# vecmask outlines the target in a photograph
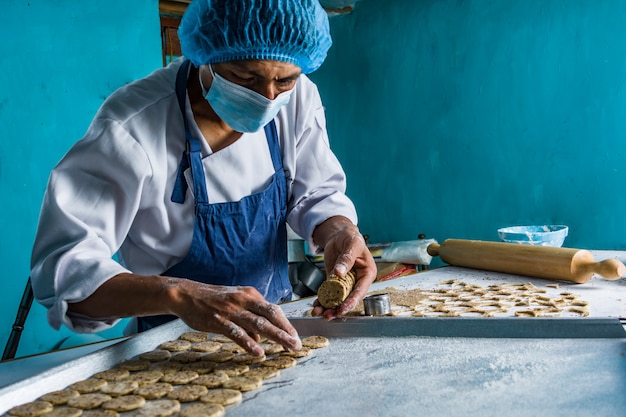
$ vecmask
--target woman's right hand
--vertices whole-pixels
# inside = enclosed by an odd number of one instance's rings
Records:
[[[196,330],[219,333],[225,335],[241,346],[249,353],[259,355],[264,353],[262,348],[258,343],[262,335],[280,344],[288,350],[299,350],[302,346],[296,330],[287,319],[282,310],[278,305],[267,302],[261,294],[253,287],[233,286],[222,286],[205,284],[189,280],[180,280],[179,285],[173,286],[168,289],[169,294],[167,298],[172,301],[170,312],[183,320],[187,325]]]

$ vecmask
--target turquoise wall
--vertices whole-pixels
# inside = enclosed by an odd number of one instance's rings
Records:
[[[626,2],[619,0],[423,0],[359,1],[353,13],[331,18],[331,28],[335,43],[324,66],[315,75],[326,106],[331,143],[349,175],[348,192],[359,208],[362,231],[378,242],[415,239],[420,232],[437,239],[458,238],[497,240],[497,228],[508,225],[557,223],[571,226],[565,246],[620,249],[626,248],[626,169],[626,24]]]
[[[312,77],[318,84],[326,106],[331,143],[349,175],[348,192],[359,208],[362,230],[377,242],[413,239],[421,232],[437,239],[462,238],[497,240],[496,228],[512,224],[565,223],[571,227],[566,246],[624,250],[626,198],[621,197],[626,178],[621,157],[626,154],[626,94],[626,25],[622,24],[626,3],[620,0],[388,0],[360,0],[353,13],[331,18],[334,45],[326,62]],[[132,1],[120,0],[32,0],[10,2],[2,8],[6,33],[12,34],[1,38],[0,93],[0,190],[2,194],[0,254],[5,273],[0,286],[5,301],[0,305],[0,348],[5,345],[29,270],[30,249],[48,172],[72,144],[81,137],[102,100],[118,87],[161,66],[157,0]],[[44,309],[36,304],[28,320],[18,356],[49,350],[70,335],[67,329],[56,333],[47,326]],[[115,337],[121,328],[100,336]]]
[[[0,350],[5,346],[29,272],[30,252],[36,228],[38,214],[49,172],[71,145],[83,135],[91,119],[104,99],[117,88],[161,66],[158,0],[91,0],[87,1],[63,0],[16,0],[3,3],[3,35],[0,39],[0,123],[2,127],[0,145],[0,192],[2,203],[0,207],[0,256],[3,268],[3,277],[0,281],[0,293],[4,295],[0,308]],[[50,350],[71,334],[67,329],[57,332],[47,325],[44,308],[35,304],[27,321],[17,356]],[[101,335],[107,337],[119,335],[120,328]],[[95,338],[81,337],[75,341],[87,341]]]

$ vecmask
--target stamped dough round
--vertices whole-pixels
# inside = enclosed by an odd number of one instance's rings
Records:
[[[219,417],[224,416],[225,412],[224,407],[218,404],[194,404],[185,408],[179,413],[180,417]]]
[[[113,410],[109,410],[97,409],[95,410],[88,410],[84,411],[81,415],[83,417],[118,417],[119,413]]]
[[[284,351],[285,350],[283,346],[277,343],[262,343],[261,346],[264,350],[266,355],[270,355],[279,353]]]
[[[77,391],[82,394],[91,393],[99,390],[107,384],[107,381],[102,379],[97,379],[88,379],[76,382],[72,384],[67,388],[72,389]]]
[[[186,384],[192,381],[197,378],[198,378],[199,374],[197,372],[188,370],[182,370],[178,371],[164,374],[160,381],[175,384]]]
[[[50,412],[45,414],[46,417],[77,417],[81,415],[83,411],[82,409],[70,407],[56,407]]]
[[[214,341],[222,343],[226,343],[233,342],[231,341],[233,340],[226,336],[221,334],[218,334],[212,337],[213,342]]]
[[[137,395],[125,395],[123,396],[117,397],[105,402],[100,406],[104,409],[109,409],[120,412],[129,411],[134,410],[144,405],[145,401],[144,397]]]
[[[171,357],[171,352],[167,350],[161,349],[156,349],[151,351],[145,352],[139,355],[139,358],[142,359],[147,360],[151,362],[159,362],[167,360]]]
[[[241,402],[243,397],[242,393],[238,390],[228,389],[220,388],[222,389],[215,389],[211,390],[205,395],[199,399],[203,402],[224,405],[230,405],[235,404]]]
[[[195,343],[191,346],[191,350],[193,351],[204,352],[215,352],[219,350],[220,350],[222,344],[218,342],[214,341],[205,341],[203,342]]]
[[[202,342],[207,340],[209,336],[209,334],[205,332],[195,331],[191,331],[193,332],[188,332],[184,333],[179,336],[179,339],[184,340],[191,342]]]
[[[124,369],[131,371],[139,371],[148,369],[152,363],[150,361],[143,359],[135,358],[133,359],[129,359],[124,361],[118,365],[119,368]]]
[[[137,382],[139,386],[151,384],[158,382],[164,374],[164,372],[151,370],[142,371],[134,373],[130,376],[128,380]]]
[[[300,350],[288,351],[284,351],[279,354],[282,356],[289,356],[295,358],[300,358],[308,356],[312,353],[312,349],[304,346]]]
[[[150,370],[157,371],[159,371],[165,374],[179,371],[183,368],[183,364],[170,362],[159,362],[157,363],[153,363],[150,368]]]
[[[168,417],[180,411],[180,403],[175,400],[162,399],[162,400],[149,401],[144,404],[137,412],[137,416],[152,417]]]
[[[70,407],[74,407],[82,409],[91,409],[100,407],[104,403],[112,398],[108,395],[100,393],[87,393],[71,399],[67,403]]]
[[[313,349],[321,348],[329,345],[329,339],[323,336],[308,336],[310,337],[306,337],[301,340],[302,344],[303,347],[307,347]]]
[[[195,362],[184,365],[183,370],[189,370],[194,371],[201,375],[206,374],[211,372],[215,369],[217,365],[215,362],[205,361],[201,361],[199,362]]]
[[[8,410],[8,414],[13,416],[24,417],[36,417],[48,413],[53,410],[53,406],[50,402],[44,401],[35,401],[16,406]]]
[[[232,361],[237,363],[252,364],[257,364],[262,362],[266,360],[266,356],[264,355],[261,356],[253,355],[249,353],[245,352],[246,353],[241,353],[235,354],[235,355],[232,360]]]
[[[208,353],[203,356],[202,360],[205,360],[214,362],[219,363],[226,362],[230,360],[235,356],[232,352],[222,351],[215,351],[217,352]]]
[[[246,364],[240,363],[227,362],[223,363],[217,364],[216,371],[222,371],[226,373],[230,377],[239,375],[249,370],[249,366]]]
[[[282,369],[289,368],[294,366],[298,363],[295,358],[288,356],[280,356],[275,358],[269,359],[261,364],[264,366],[271,367]]]
[[[149,384],[142,386],[138,387],[134,392],[134,394],[139,395],[147,399],[156,399],[160,398],[164,396],[173,390],[173,386],[171,384],[162,382],[156,382],[158,383]]]
[[[244,392],[249,391],[260,388],[262,384],[263,378],[256,376],[235,376],[223,382],[222,387],[226,389],[235,389]]]
[[[170,359],[171,362],[176,362],[185,364],[200,361],[204,354],[202,352],[192,351],[184,351],[184,352],[173,355]]]
[[[223,382],[229,379],[229,376],[223,371],[216,371],[209,374],[199,376],[198,378],[194,380],[194,384],[206,386],[208,388],[216,388],[221,387]]]
[[[235,353],[241,353],[245,352],[245,349],[237,344],[233,342],[228,342],[230,343],[223,343],[220,349],[223,351]]]
[[[159,347],[160,349],[167,350],[173,352],[180,352],[182,351],[189,350],[191,346],[191,342],[184,340],[172,340],[162,343]]]
[[[280,370],[275,367],[268,367],[264,366],[262,367],[257,367],[246,372],[241,376],[252,376],[259,377],[265,380],[271,378],[276,377],[280,375]]]
[[[121,396],[126,395],[132,392],[138,388],[138,382],[134,381],[127,380],[125,381],[116,381],[110,382],[100,390],[103,393],[114,396]]]
[[[130,374],[129,370],[125,369],[115,368],[96,373],[91,377],[96,378],[103,379],[107,381],[116,381],[121,380],[127,378]]]
[[[181,402],[189,402],[197,400],[204,395],[207,394],[208,390],[206,386],[192,384],[178,387],[173,390],[167,394],[167,398],[180,401]]]
[[[61,390],[55,391],[45,394],[38,399],[41,401],[45,401],[49,402],[54,405],[61,405],[66,404],[69,399],[74,398],[80,395],[79,391],[72,389],[65,389]]]

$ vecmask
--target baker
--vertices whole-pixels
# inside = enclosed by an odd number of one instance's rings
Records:
[[[48,322],[56,329],[63,324],[77,332],[97,332],[115,325],[121,318],[136,317],[137,331],[142,331],[178,317],[195,330],[223,333],[252,353],[261,355],[260,335],[276,341],[289,349],[300,349],[301,340],[277,304],[292,299],[287,270],[287,224],[308,241],[311,251],[324,253],[327,271],[342,276],[352,269],[356,272],[356,287],[342,305],[330,311],[316,304],[313,313],[330,319],[350,311],[364,297],[376,274],[375,264],[358,229],[355,206],[345,194],[346,180],[342,167],[329,147],[324,110],[317,88],[306,75],[321,66],[331,45],[327,15],[316,0],[194,0],[188,7],[179,29],[183,57],[139,80],[122,87],[105,100],[82,139],[75,144],[52,171],[44,198],[32,256],[31,275],[36,299],[48,309]]]

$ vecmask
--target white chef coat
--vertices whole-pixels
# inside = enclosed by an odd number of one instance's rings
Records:
[[[62,323],[78,332],[96,332],[111,327],[119,320],[96,320],[68,312],[67,304],[82,301],[113,276],[126,272],[149,275],[161,274],[184,258],[191,244],[195,212],[191,186],[188,190],[184,205],[170,200],[177,172],[185,147],[184,127],[175,92],[175,80],[178,69],[183,60],[179,59],[168,66],[117,90],[102,105],[84,137],[73,146],[51,173],[43,203],[31,261],[31,276],[36,299],[48,309],[48,321],[57,330]],[[313,228],[330,217],[340,215],[357,222],[355,207],[345,194],[345,174],[329,146],[324,111],[317,88],[305,75],[300,75],[287,106],[281,109],[275,119],[288,185],[288,223],[297,234],[307,239],[313,250],[317,250],[312,241]],[[257,133],[245,134],[229,147],[213,153],[205,140],[202,151],[209,203],[234,201],[265,189],[274,171],[265,134],[262,129]],[[203,137],[194,121],[187,97],[187,117],[194,135]],[[186,177],[191,185],[190,172],[185,172]],[[112,259],[117,252],[119,261]]]

